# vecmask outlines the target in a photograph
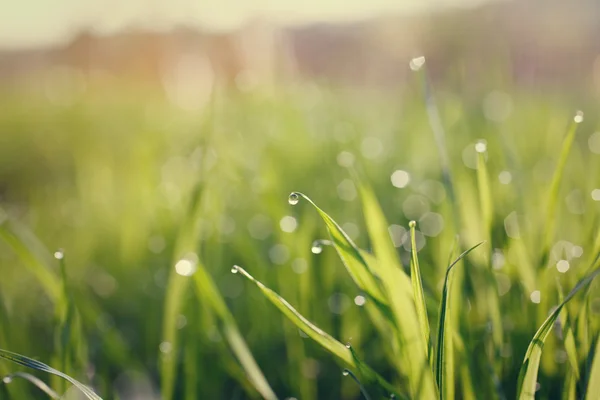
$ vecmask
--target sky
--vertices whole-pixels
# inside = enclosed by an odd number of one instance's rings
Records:
[[[285,25],[356,20],[392,13],[398,14],[433,10],[454,6],[462,7],[477,4],[488,0],[14,0],[0,1],[0,48],[26,48],[47,46],[65,42],[82,29],[90,29],[101,34],[111,34],[128,27],[133,26],[159,30],[182,24],[220,31],[234,29],[255,18],[262,18],[274,23]]]

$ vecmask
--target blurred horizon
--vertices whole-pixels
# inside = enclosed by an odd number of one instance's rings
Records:
[[[290,1],[258,1],[238,3],[233,0],[203,3],[180,0],[172,2],[149,1],[107,2],[94,1],[83,4],[74,0],[63,0],[58,4],[54,2],[45,4],[35,0],[18,1],[0,7],[0,50],[37,49],[63,45],[74,39],[81,31],[90,32],[100,36],[109,36],[121,34],[133,29],[154,32],[163,32],[183,27],[217,33],[237,30],[256,21],[264,21],[281,27],[309,25],[315,23],[330,23],[353,22],[390,15],[402,15],[476,6],[492,2],[504,2],[508,0],[408,0],[400,2],[392,0],[377,0],[366,2],[358,0],[321,2],[317,0],[310,0],[300,4]]]

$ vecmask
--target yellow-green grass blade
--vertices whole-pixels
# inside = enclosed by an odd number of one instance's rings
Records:
[[[449,381],[454,379],[453,366],[452,360],[453,354],[452,344],[453,336],[453,329],[450,325],[451,318],[449,318],[450,310],[449,303],[449,298],[451,279],[451,273],[454,267],[467,255],[485,242],[480,242],[462,253],[449,265],[446,271],[440,306],[438,328],[436,361],[435,366],[436,381],[441,399],[452,399],[453,385]],[[446,362],[446,358],[450,358],[450,362]]]
[[[600,399],[600,336],[596,341],[595,349],[595,353],[593,357],[592,365],[589,376],[588,384],[586,392],[585,400],[596,400]]]
[[[493,204],[489,179],[485,157],[485,151],[478,152],[477,175],[478,188],[482,222],[483,232],[487,237],[488,241],[490,238],[493,219]]]
[[[600,273],[600,268],[595,268],[593,272],[578,282],[568,295],[565,298],[554,310],[543,323],[534,336],[528,347],[519,375],[517,398],[521,400],[533,399],[535,395],[535,389],[537,381],[537,376],[543,347],[544,343],[550,332],[563,307],[581,290],[591,283],[594,278]]]
[[[437,394],[427,355],[427,340],[422,331],[417,313],[412,285],[409,277],[403,270],[395,248],[388,232],[388,225],[382,210],[372,190],[364,182],[359,182],[358,187],[362,202],[367,229],[376,258],[379,264],[379,272],[388,302],[390,306],[394,322],[398,329],[398,345],[403,355],[402,359],[405,364],[410,366],[407,371],[403,371],[407,376],[413,397],[426,398],[436,398]]]
[[[214,282],[205,267],[199,261],[197,270],[194,275],[194,281],[197,289],[197,293],[201,300],[210,306],[215,315],[219,318],[220,326],[223,335],[234,354],[247,374],[250,381],[256,390],[267,400],[276,400],[277,398],[251,353],[246,343],[238,329],[234,319],[219,292]]]
[[[422,283],[421,273],[419,264],[417,247],[416,244],[416,222],[414,221],[409,222],[411,245],[411,280],[415,304],[422,334],[427,345],[426,350],[428,359],[431,365],[433,358],[432,344],[430,337],[430,330],[425,299]]]
[[[566,136],[563,141],[559,158],[551,183],[547,196],[547,205],[546,207],[544,236],[542,244],[542,264],[546,265],[549,250],[555,233],[556,225],[556,215],[558,203],[560,187],[565,168],[572,145],[574,141],[579,123],[583,120],[583,115],[579,110],[576,116],[571,123]]]
[[[317,211],[325,223],[333,244],[349,274],[360,289],[364,291],[367,295],[382,305],[386,302],[380,287],[373,273],[369,268],[369,264],[364,260],[358,248],[350,238],[332,218],[320,208],[307,196],[299,192],[295,192],[290,195],[290,204],[296,204],[301,197],[308,201]]]
[[[59,399],[60,395],[53,390],[44,382],[40,379],[28,373],[21,372],[17,372],[4,376],[0,381],[1,383],[8,384],[12,382],[16,378],[18,378],[26,380],[53,399]]]
[[[49,366],[43,363],[25,356],[5,350],[0,349],[0,358],[10,361],[19,365],[58,376],[66,380],[75,386],[90,400],[102,400],[102,398],[96,394],[95,394],[93,390],[68,375]]]
[[[367,379],[371,381],[376,382],[388,390],[393,390],[393,386],[386,381],[368,366],[363,363],[358,363],[355,356],[349,346],[343,344],[315,325],[300,313],[290,304],[275,292],[256,279],[243,268],[235,265],[232,269],[232,273],[239,273],[257,286],[266,298],[276,307],[281,311],[283,315],[287,318],[303,332],[331,354],[335,356],[346,365],[351,368],[359,369],[362,375]],[[392,393],[397,396],[397,393]]]
[[[41,260],[31,251],[27,245],[27,240],[23,236],[26,234],[20,229],[19,225],[7,218],[6,220],[0,222],[0,238],[6,242],[13,250],[42,286],[48,295],[52,300],[56,300],[61,292],[60,282],[54,271],[50,270],[48,267],[49,264]],[[0,207],[0,213],[3,211]]]
[[[577,380],[579,379],[580,375],[578,358],[575,338],[572,326],[572,322],[568,312],[567,307],[563,307],[559,315],[559,317],[562,322],[562,331],[564,339],[564,343],[571,370]],[[557,282],[559,297],[559,302],[564,302],[564,295],[561,284]]]

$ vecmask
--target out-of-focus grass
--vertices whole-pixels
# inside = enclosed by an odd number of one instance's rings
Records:
[[[460,342],[454,341],[456,395],[499,393],[496,383],[509,398],[516,396],[518,374],[531,338],[560,299],[555,279],[568,291],[583,277],[599,246],[600,203],[589,194],[600,185],[600,155],[591,152],[587,140],[598,126],[592,111],[580,125],[565,163],[552,215],[547,215],[552,181],[567,129],[576,109],[595,110],[594,100],[574,105],[564,96],[511,91],[512,112],[503,123],[487,119],[482,105],[487,91],[462,95],[443,88],[436,94],[457,200],[452,204],[443,183],[442,168],[422,97],[416,85],[398,93],[374,93],[311,85],[235,94],[217,91],[210,111],[184,111],[164,101],[159,94],[135,88],[91,89],[68,105],[56,105],[41,96],[4,92],[0,100],[0,221],[3,239],[0,243],[0,297],[3,303],[0,347],[48,361],[61,356],[52,339],[58,327],[56,312],[61,301],[60,270],[51,253],[62,247],[68,258],[68,284],[79,318],[89,366],[68,372],[80,381],[89,382],[106,398],[131,398],[135,392],[148,399],[159,398],[162,353],[175,360],[174,398],[241,398],[258,395],[224,337],[222,319],[188,286],[174,319],[176,347],[162,331],[168,278],[193,279],[173,273],[176,262],[189,251],[197,255],[215,282],[264,376],[280,398],[359,398],[359,387],[343,376],[334,359],[279,315],[263,296],[229,271],[234,264],[252,267],[252,275],[288,300],[295,309],[338,341],[351,343],[367,364],[400,389],[407,389],[389,352],[393,335],[385,337],[358,296],[363,296],[332,250],[311,254],[311,242],[328,234],[310,207],[289,207],[287,195],[296,190],[309,194],[364,249],[375,248],[368,236],[357,189],[345,167],[352,163],[360,167],[381,204],[402,264],[409,270],[411,245],[407,222],[417,220],[416,242],[430,324],[437,319],[448,254],[458,233],[462,249],[486,239],[486,250],[466,257],[463,283],[451,288],[459,294],[452,321]],[[585,378],[593,365],[585,359],[593,350],[599,331],[600,299],[596,282],[587,296],[575,297],[566,309],[572,321],[581,375]],[[562,336],[550,332],[541,357],[538,394],[544,398],[566,386],[570,366]],[[40,394],[19,382],[12,383],[29,399]],[[474,145],[485,139],[486,152],[478,154]],[[199,209],[190,207],[201,189]],[[540,263],[544,250],[548,250],[547,263]],[[181,246],[182,235],[194,239]],[[15,371],[0,363],[0,372]],[[554,223],[554,233],[544,230]],[[499,296],[495,305],[494,284]]]

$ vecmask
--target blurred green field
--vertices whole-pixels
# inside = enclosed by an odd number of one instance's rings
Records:
[[[316,399],[359,399],[359,385],[341,374],[344,366],[290,323],[252,284],[230,270],[237,264],[286,299],[307,318],[342,343],[349,342],[367,364],[402,391],[405,384],[388,356],[391,348],[371,322],[360,300],[363,294],[348,275],[333,248],[325,247],[320,255],[310,251],[314,240],[327,238],[326,226],[306,201],[292,207],[287,201],[290,191],[302,191],[330,214],[362,249],[371,249],[356,185],[347,167],[352,165],[369,181],[385,213],[398,254],[407,270],[410,262],[409,220],[416,220],[418,252],[433,337],[445,271],[456,234],[463,250],[485,239],[486,243],[466,258],[452,304],[460,346],[455,346],[456,398],[468,398],[472,389],[478,398],[516,398],[518,375],[530,340],[559,299],[559,284],[566,294],[590,269],[600,250],[600,135],[596,133],[598,100],[564,93],[546,93],[505,87],[506,94],[482,89],[461,93],[457,87],[436,87],[435,95],[444,129],[456,199],[452,199],[443,181],[443,167],[417,79],[398,93],[310,84],[239,93],[217,89],[203,110],[185,111],[164,100],[160,93],[137,87],[91,88],[68,104],[56,104],[42,96],[5,91],[0,100],[0,348],[33,357],[88,383],[105,399],[167,399],[170,376],[165,365],[174,365],[173,399],[227,399],[260,398],[224,337],[227,327],[208,295],[191,282],[198,262],[212,277],[260,369],[279,398]],[[600,329],[600,292],[596,281],[590,290],[569,303],[581,379],[576,391],[582,396]],[[561,398],[572,374],[560,319],[544,345],[537,398]],[[552,182],[567,132],[578,108],[586,112],[567,158],[554,212],[548,215]],[[0,386],[0,394],[14,398],[47,398],[25,380]],[[478,157],[485,157],[493,208],[486,208],[477,172]],[[503,343],[492,343],[492,305],[498,299]],[[63,287],[57,249],[63,249],[67,291]],[[20,369],[0,361],[2,375]],[[50,380],[57,392],[67,390],[63,382]],[[485,140],[487,150],[479,156],[475,145]]]

